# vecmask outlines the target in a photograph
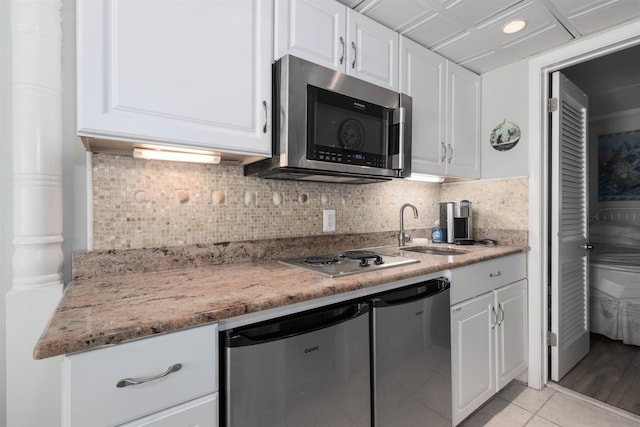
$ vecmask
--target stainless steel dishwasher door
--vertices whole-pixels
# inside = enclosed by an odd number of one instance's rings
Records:
[[[451,359],[449,282],[445,279],[435,279],[379,295],[371,301],[372,308],[374,412],[374,423],[375,427],[396,426],[451,426]]]
[[[248,328],[241,328],[225,332],[224,362],[225,388],[223,398],[225,425],[229,427],[313,426],[322,427],[356,426],[370,426],[371,412],[369,314],[369,304],[353,303],[346,306],[296,315]]]

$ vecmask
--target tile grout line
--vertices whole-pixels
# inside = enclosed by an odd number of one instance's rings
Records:
[[[539,414],[542,410],[555,394],[556,390],[552,389],[553,391],[549,396],[536,411],[531,419],[527,424],[529,424],[536,416],[539,417],[552,424],[559,427],[563,426],[559,425],[552,421]]]
[[[636,415],[590,397],[579,393],[551,381],[550,381],[545,385],[557,392],[562,393],[578,400],[596,407],[610,413],[640,424],[640,416]]]

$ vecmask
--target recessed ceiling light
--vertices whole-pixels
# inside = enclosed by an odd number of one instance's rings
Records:
[[[509,22],[503,26],[502,31],[506,34],[512,34],[522,30],[527,25],[526,21],[521,19],[517,19]]]

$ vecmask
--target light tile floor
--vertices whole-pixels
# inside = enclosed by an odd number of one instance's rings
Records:
[[[606,405],[600,404],[587,397],[582,397],[554,385],[549,386],[540,391],[529,388],[514,380],[492,399],[461,424],[464,427],[488,426],[493,427],[558,427],[617,427],[640,426],[640,417],[618,410],[607,408]]]

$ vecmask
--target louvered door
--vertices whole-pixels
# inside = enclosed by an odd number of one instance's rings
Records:
[[[551,143],[552,195],[550,216],[551,221],[551,332],[557,335],[557,345],[551,346],[551,379],[557,382],[576,365],[589,351],[588,280],[588,242],[587,143],[587,96],[561,73],[555,71],[552,75],[552,96],[557,99],[557,106],[551,115],[552,128]]]

